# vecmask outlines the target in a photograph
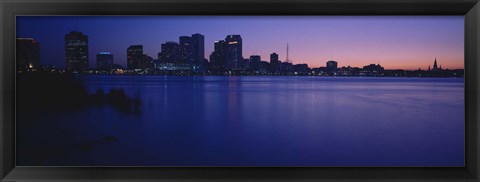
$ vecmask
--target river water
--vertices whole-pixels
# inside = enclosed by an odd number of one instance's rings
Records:
[[[17,157],[17,165],[84,166],[464,166],[464,78],[389,78],[355,77],[266,77],[250,76],[240,77],[208,76],[204,77],[87,75],[81,77],[90,93],[94,93],[98,89],[123,88],[128,96],[141,98],[140,112],[124,113],[110,106],[92,106],[81,111],[44,113],[36,123],[20,129],[22,133],[36,136],[27,141],[17,144],[26,146],[33,151],[38,150],[47,153],[40,158],[29,156],[28,151]]]

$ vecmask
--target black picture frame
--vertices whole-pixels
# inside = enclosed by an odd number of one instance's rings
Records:
[[[373,180],[388,181],[479,181],[480,168],[479,133],[480,128],[478,114],[480,101],[478,95],[479,88],[480,54],[480,5],[479,0],[228,0],[207,0],[201,1],[187,0],[45,0],[0,0],[0,58],[0,102],[0,181],[84,181],[88,180],[121,181],[222,181],[226,180],[237,181],[334,181],[338,180],[349,181],[369,181]],[[19,167],[15,166],[15,27],[15,19],[16,15],[464,15],[465,19],[465,160],[465,167],[278,167]]]

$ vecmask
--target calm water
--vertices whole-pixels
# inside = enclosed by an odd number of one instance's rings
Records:
[[[138,113],[123,113],[109,106],[93,106],[84,110],[66,113],[50,113],[40,117],[39,122],[20,127],[22,134],[29,134],[29,142],[18,143],[34,151],[47,151],[48,155],[33,157],[23,154],[17,159],[20,165],[75,165],[172,166],[464,166],[464,80],[460,78],[392,78],[298,77],[186,77],[164,76],[83,76],[87,88],[93,94],[97,89],[124,88],[128,96],[140,98],[142,102]],[[33,137],[39,131],[45,132]]]

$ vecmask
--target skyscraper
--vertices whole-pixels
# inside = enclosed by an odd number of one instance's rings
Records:
[[[205,50],[204,36],[201,34],[197,33],[192,35],[192,41],[194,45],[196,61],[197,63],[201,63],[204,62],[205,58]]]
[[[326,67],[328,71],[336,71],[338,66],[338,63],[336,61],[332,60],[326,62]]]
[[[132,45],[127,48],[127,68],[130,69],[140,69],[141,62],[143,61],[143,45]]]
[[[20,70],[38,68],[40,67],[40,53],[39,42],[35,40],[32,38],[17,38],[16,41],[16,55],[17,69]]]
[[[154,66],[153,57],[149,56],[145,54],[144,54],[142,58],[142,60],[139,65],[140,69],[145,70],[153,70],[154,68]]]
[[[88,62],[89,64],[88,55],[88,36],[83,34],[83,33],[75,31],[73,31],[68,34],[66,34],[64,39],[65,47],[65,53],[66,67],[67,71],[71,72],[72,71],[80,71],[80,72],[85,70],[88,69]]]
[[[271,70],[272,72],[276,72],[280,71],[280,66],[279,55],[275,53],[271,53],[273,54],[270,54],[270,60]]]
[[[97,67],[97,69],[102,70],[110,69],[114,67],[113,64],[113,55],[108,52],[101,52],[96,55]]]
[[[242,51],[242,39],[240,35],[228,35],[225,40],[226,44],[225,55],[225,59],[226,65],[225,63],[225,68],[229,70],[237,69],[238,67],[238,63],[243,60]]]
[[[190,65],[193,70],[201,70],[199,69],[203,67],[204,59],[205,61],[204,50],[204,36],[200,34],[196,33],[191,36],[180,36],[179,39],[179,52],[182,63],[187,63],[185,64]]]
[[[180,47],[178,43],[170,41],[163,44],[161,44],[161,51],[159,54],[159,59],[161,63],[183,63],[181,58],[180,51]]]
[[[189,36],[180,36],[179,38],[180,54],[180,58],[182,63],[193,64],[196,60],[197,59],[195,46],[193,40],[193,38]]]
[[[226,43],[224,40],[214,41],[214,51],[212,52],[210,56],[210,60],[212,67],[213,70],[217,71],[221,71],[225,69],[225,51]]]
[[[270,55],[270,61],[271,65],[273,63],[279,62],[279,61],[278,57],[279,58],[278,54],[274,53],[273,53],[271,54]]]

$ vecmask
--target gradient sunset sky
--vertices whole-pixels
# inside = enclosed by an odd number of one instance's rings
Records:
[[[40,41],[41,59],[41,65],[55,65],[64,69],[65,65],[64,35],[75,29],[89,36],[89,60],[90,68],[95,68],[96,62],[96,54],[103,51],[111,52],[114,56],[114,63],[126,67],[126,50],[130,45],[139,44],[144,45],[144,53],[156,59],[162,43],[169,41],[178,41],[178,36],[189,35],[199,33],[205,35],[205,58],[208,59],[213,49],[215,40],[224,40],[228,34],[241,34],[243,41],[243,55],[246,59],[251,55],[260,55],[262,60],[269,61],[271,53],[275,52],[280,55],[280,60],[285,61],[287,42],[289,46],[289,57],[294,64],[307,63],[310,68],[325,66],[325,62],[329,60],[337,61],[339,67],[346,66],[361,67],[368,64],[380,64],[387,69],[400,69],[415,70],[419,68],[425,70],[432,65],[435,58],[442,68],[455,69],[464,69],[464,16],[458,16],[17,16],[17,37],[30,37]]]

